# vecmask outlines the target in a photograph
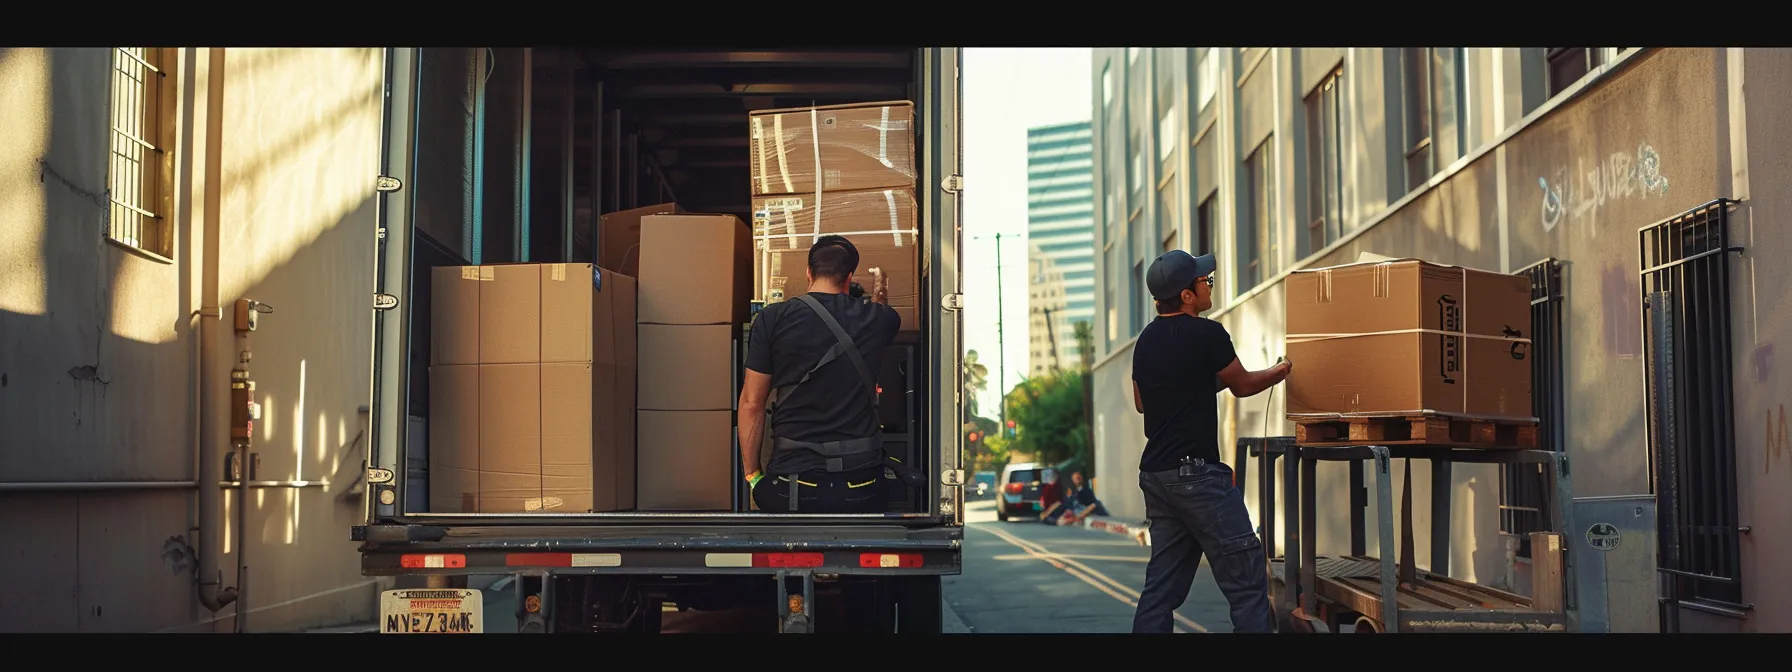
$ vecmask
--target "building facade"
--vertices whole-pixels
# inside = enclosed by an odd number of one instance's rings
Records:
[[[1056,267],[1052,259],[1035,248],[1028,261],[1029,333],[1029,377],[1044,376],[1056,370],[1075,367],[1081,362],[1079,353],[1075,351],[1074,327],[1063,317],[1066,307],[1066,286],[1063,272]]]
[[[1771,49],[1506,48],[1103,48],[1093,58],[1096,297],[1095,430],[1101,474],[1133,471],[1144,439],[1130,396],[1131,343],[1153,312],[1143,287],[1144,269],[1163,250],[1179,248],[1220,258],[1212,317],[1226,326],[1247,369],[1266,368],[1283,352],[1284,278],[1293,270],[1355,262],[1366,255],[1407,257],[1531,276],[1535,300],[1533,389],[1546,449],[1564,451],[1572,468],[1573,512],[1628,497],[1661,524],[1636,524],[1630,560],[1647,565],[1628,588],[1577,608],[1584,619],[1597,610],[1612,631],[1784,631],[1792,627],[1792,585],[1770,581],[1769,568],[1792,563],[1792,511],[1775,504],[1792,479],[1784,407],[1792,377],[1774,371],[1773,344],[1792,337],[1792,300],[1762,288],[1792,285],[1792,268],[1758,261],[1792,254],[1792,237],[1766,224],[1792,204],[1792,190],[1761,177],[1782,171],[1792,124],[1784,75],[1792,74],[1792,51]],[[1413,497],[1425,502],[1432,488],[1448,488],[1452,501],[1450,576],[1525,592],[1529,549],[1518,536],[1542,526],[1531,510],[1545,506],[1522,472],[1491,465],[1456,465],[1448,483],[1431,484],[1428,469],[1413,470]],[[1222,392],[1221,445],[1229,461],[1238,436],[1292,435],[1279,394],[1240,399]],[[1321,553],[1349,553],[1347,466],[1321,464],[1317,537]],[[1102,496],[1115,515],[1144,517],[1136,489],[1112,486]],[[1584,538],[1588,521],[1571,522],[1569,563],[1604,562]],[[1680,608],[1656,609],[1655,569],[1683,578],[1665,584]],[[1692,402],[1651,411],[1650,385]],[[1672,338],[1649,337],[1658,315],[1674,317]],[[1649,426],[1664,417],[1677,429],[1670,438]],[[1429,530],[1429,511],[1418,506],[1414,527]],[[1429,538],[1418,534],[1417,558],[1429,558]]]
[[[1031,350],[1041,354],[1030,357],[1029,369],[1035,376],[1054,366],[1051,344],[1056,343],[1055,359],[1067,368],[1081,361],[1074,334],[1074,323],[1093,320],[1095,312],[1094,289],[1095,265],[1093,255],[1093,199],[1091,123],[1084,121],[1028,129],[1028,213],[1029,279],[1033,282],[1056,281],[1054,287],[1032,287],[1029,291],[1029,312],[1034,325]],[[1051,328],[1051,334],[1043,333],[1040,328]],[[1046,307],[1051,306],[1049,321],[1046,316]]]
[[[133,48],[0,49],[0,234],[0,398],[0,525],[11,532],[0,558],[0,632],[281,631],[371,621],[380,582],[362,576],[350,528],[364,519],[360,482],[369,396],[376,181],[379,175],[385,50],[356,48],[275,49]],[[261,413],[247,428],[254,458],[239,476],[223,471],[233,444],[232,370],[245,366]],[[253,310],[257,329],[242,336],[233,325]]]

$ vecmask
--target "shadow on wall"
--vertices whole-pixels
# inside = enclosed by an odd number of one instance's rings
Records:
[[[227,379],[235,357],[228,324],[232,291],[219,297],[226,314],[209,381],[195,381],[191,324],[196,273],[187,243],[200,237],[177,230],[173,266],[104,242],[109,156],[110,49],[0,49],[0,98],[8,124],[0,128],[0,423],[9,438],[0,449],[0,481],[184,481],[194,479],[192,385],[213,385],[210,436],[227,449]],[[252,490],[249,495],[250,577],[243,592],[252,630],[337,624],[371,616],[373,583],[359,576],[357,555],[345,531],[359,519],[359,498],[350,495],[366,422],[357,407],[367,404],[373,198],[363,170],[340,170],[334,164],[372,167],[377,148],[377,117],[344,105],[285,114],[294,132],[263,127],[225,133],[225,147],[253,143],[227,160],[225,212],[220,285],[277,307],[254,335],[252,369],[265,410],[255,436],[262,480],[330,480],[330,488]],[[170,628],[229,631],[232,606],[213,616],[196,603],[194,546],[235,548],[243,538],[227,508],[222,527],[195,536],[192,490],[0,494],[0,524],[24,541],[0,556],[7,594],[0,602],[0,631],[147,631]],[[293,91],[242,84],[245,74],[231,72],[238,107],[272,117],[311,104],[263,105]],[[378,111],[377,81],[371,92],[357,91],[347,99]],[[237,585],[233,556],[221,560],[224,585]],[[216,482],[221,465],[206,463],[202,482]],[[201,178],[177,175],[171,182],[179,190]],[[276,50],[276,54],[307,56],[321,50]],[[262,52],[259,67],[279,67]]]

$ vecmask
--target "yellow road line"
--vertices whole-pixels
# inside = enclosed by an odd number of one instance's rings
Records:
[[[1055,553],[1041,545],[1017,537],[994,526],[967,526],[973,529],[988,532],[1021,549],[1034,557],[1041,559],[1082,580],[1136,609],[1139,593],[1123,583],[1070,557]],[[1173,616],[1176,621],[1202,633],[1210,632],[1203,626],[1179,613],[1172,611]],[[1106,586],[1096,584],[1093,579],[1101,580]]]
[[[1060,554],[1057,556],[1066,559],[1113,562],[1121,562],[1145,564],[1149,562],[1148,558],[1125,556],[1089,555],[1075,554]],[[1034,556],[1022,554],[995,555],[994,560],[1018,560],[1027,559]]]

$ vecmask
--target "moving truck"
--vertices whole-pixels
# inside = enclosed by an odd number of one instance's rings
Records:
[[[365,523],[352,528],[366,576],[397,577],[380,599],[383,632],[483,632],[485,604],[514,598],[518,632],[658,632],[668,611],[725,610],[749,614],[747,623],[782,632],[849,630],[938,632],[942,622],[941,577],[960,573],[965,479],[961,466],[960,48],[849,48],[748,51],[659,49],[387,48],[383,163],[379,173],[370,432],[365,479]],[[850,109],[884,104],[880,140],[912,147],[913,266],[892,279],[912,286],[901,333],[878,375],[883,439],[910,468],[908,483],[889,475],[890,509],[884,514],[761,513],[749,503],[736,452],[686,463],[695,470],[733,469],[729,492],[696,493],[722,505],[647,506],[649,491],[681,476],[664,471],[683,441],[634,423],[627,399],[667,382],[662,375],[630,372],[632,353],[580,381],[615,391],[579,428],[527,427],[516,431],[600,433],[619,454],[614,480],[596,485],[597,505],[460,506],[440,491],[445,446],[476,433],[450,431],[515,400],[491,393],[445,401],[440,371],[445,282],[512,268],[536,268],[542,283],[582,273],[607,293],[636,281],[643,301],[655,272],[646,232],[663,219],[639,215],[730,215],[743,225],[766,219],[756,176],[768,154],[750,122],[753,111]],[[730,352],[687,374],[723,378],[737,397],[750,318],[742,318]],[[544,324],[579,302],[542,299],[535,310]],[[810,183],[837,182],[839,175],[816,159]],[[486,423],[478,441],[507,441],[501,425]],[[610,307],[618,334],[631,329],[625,309]],[[801,255],[790,255],[783,274],[802,280]],[[737,409],[721,411],[731,449]],[[912,123],[890,123],[893,108],[912,109]],[[769,299],[760,281],[746,311]],[[804,112],[816,125],[833,124],[835,116]],[[870,287],[863,263],[855,279]]]

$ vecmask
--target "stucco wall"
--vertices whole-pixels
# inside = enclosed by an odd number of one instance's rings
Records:
[[[247,544],[250,574],[245,593],[251,630],[275,630],[371,617],[373,583],[363,580],[347,529],[359,516],[359,499],[342,495],[357,468],[368,384],[373,209],[370,201],[379,150],[381,49],[231,49],[218,64],[207,49],[177,49],[163,91],[177,100],[164,146],[172,152],[173,263],[125,250],[100,236],[104,210],[80,192],[102,193],[107,183],[111,49],[4,49],[0,56],[0,208],[0,481],[198,481],[216,491],[222,456],[195,470],[195,446],[202,436],[228,447],[228,376],[236,358],[228,325],[236,298],[252,298],[274,307],[253,337],[251,370],[264,413],[254,432],[262,480],[332,479],[331,488],[251,490],[248,535],[230,525],[189,534],[199,516],[194,490],[0,494],[0,521],[18,542],[0,556],[0,631],[151,631],[171,628],[228,629],[231,607],[215,616],[196,605],[190,554],[179,552],[180,540],[233,552]],[[213,375],[198,378],[197,328],[212,329],[220,346],[206,356]],[[194,413],[202,382],[212,397],[201,425]],[[223,558],[224,582],[236,586],[235,560]],[[192,318],[207,303],[224,306],[216,318]],[[67,180],[40,179],[39,158]]]

